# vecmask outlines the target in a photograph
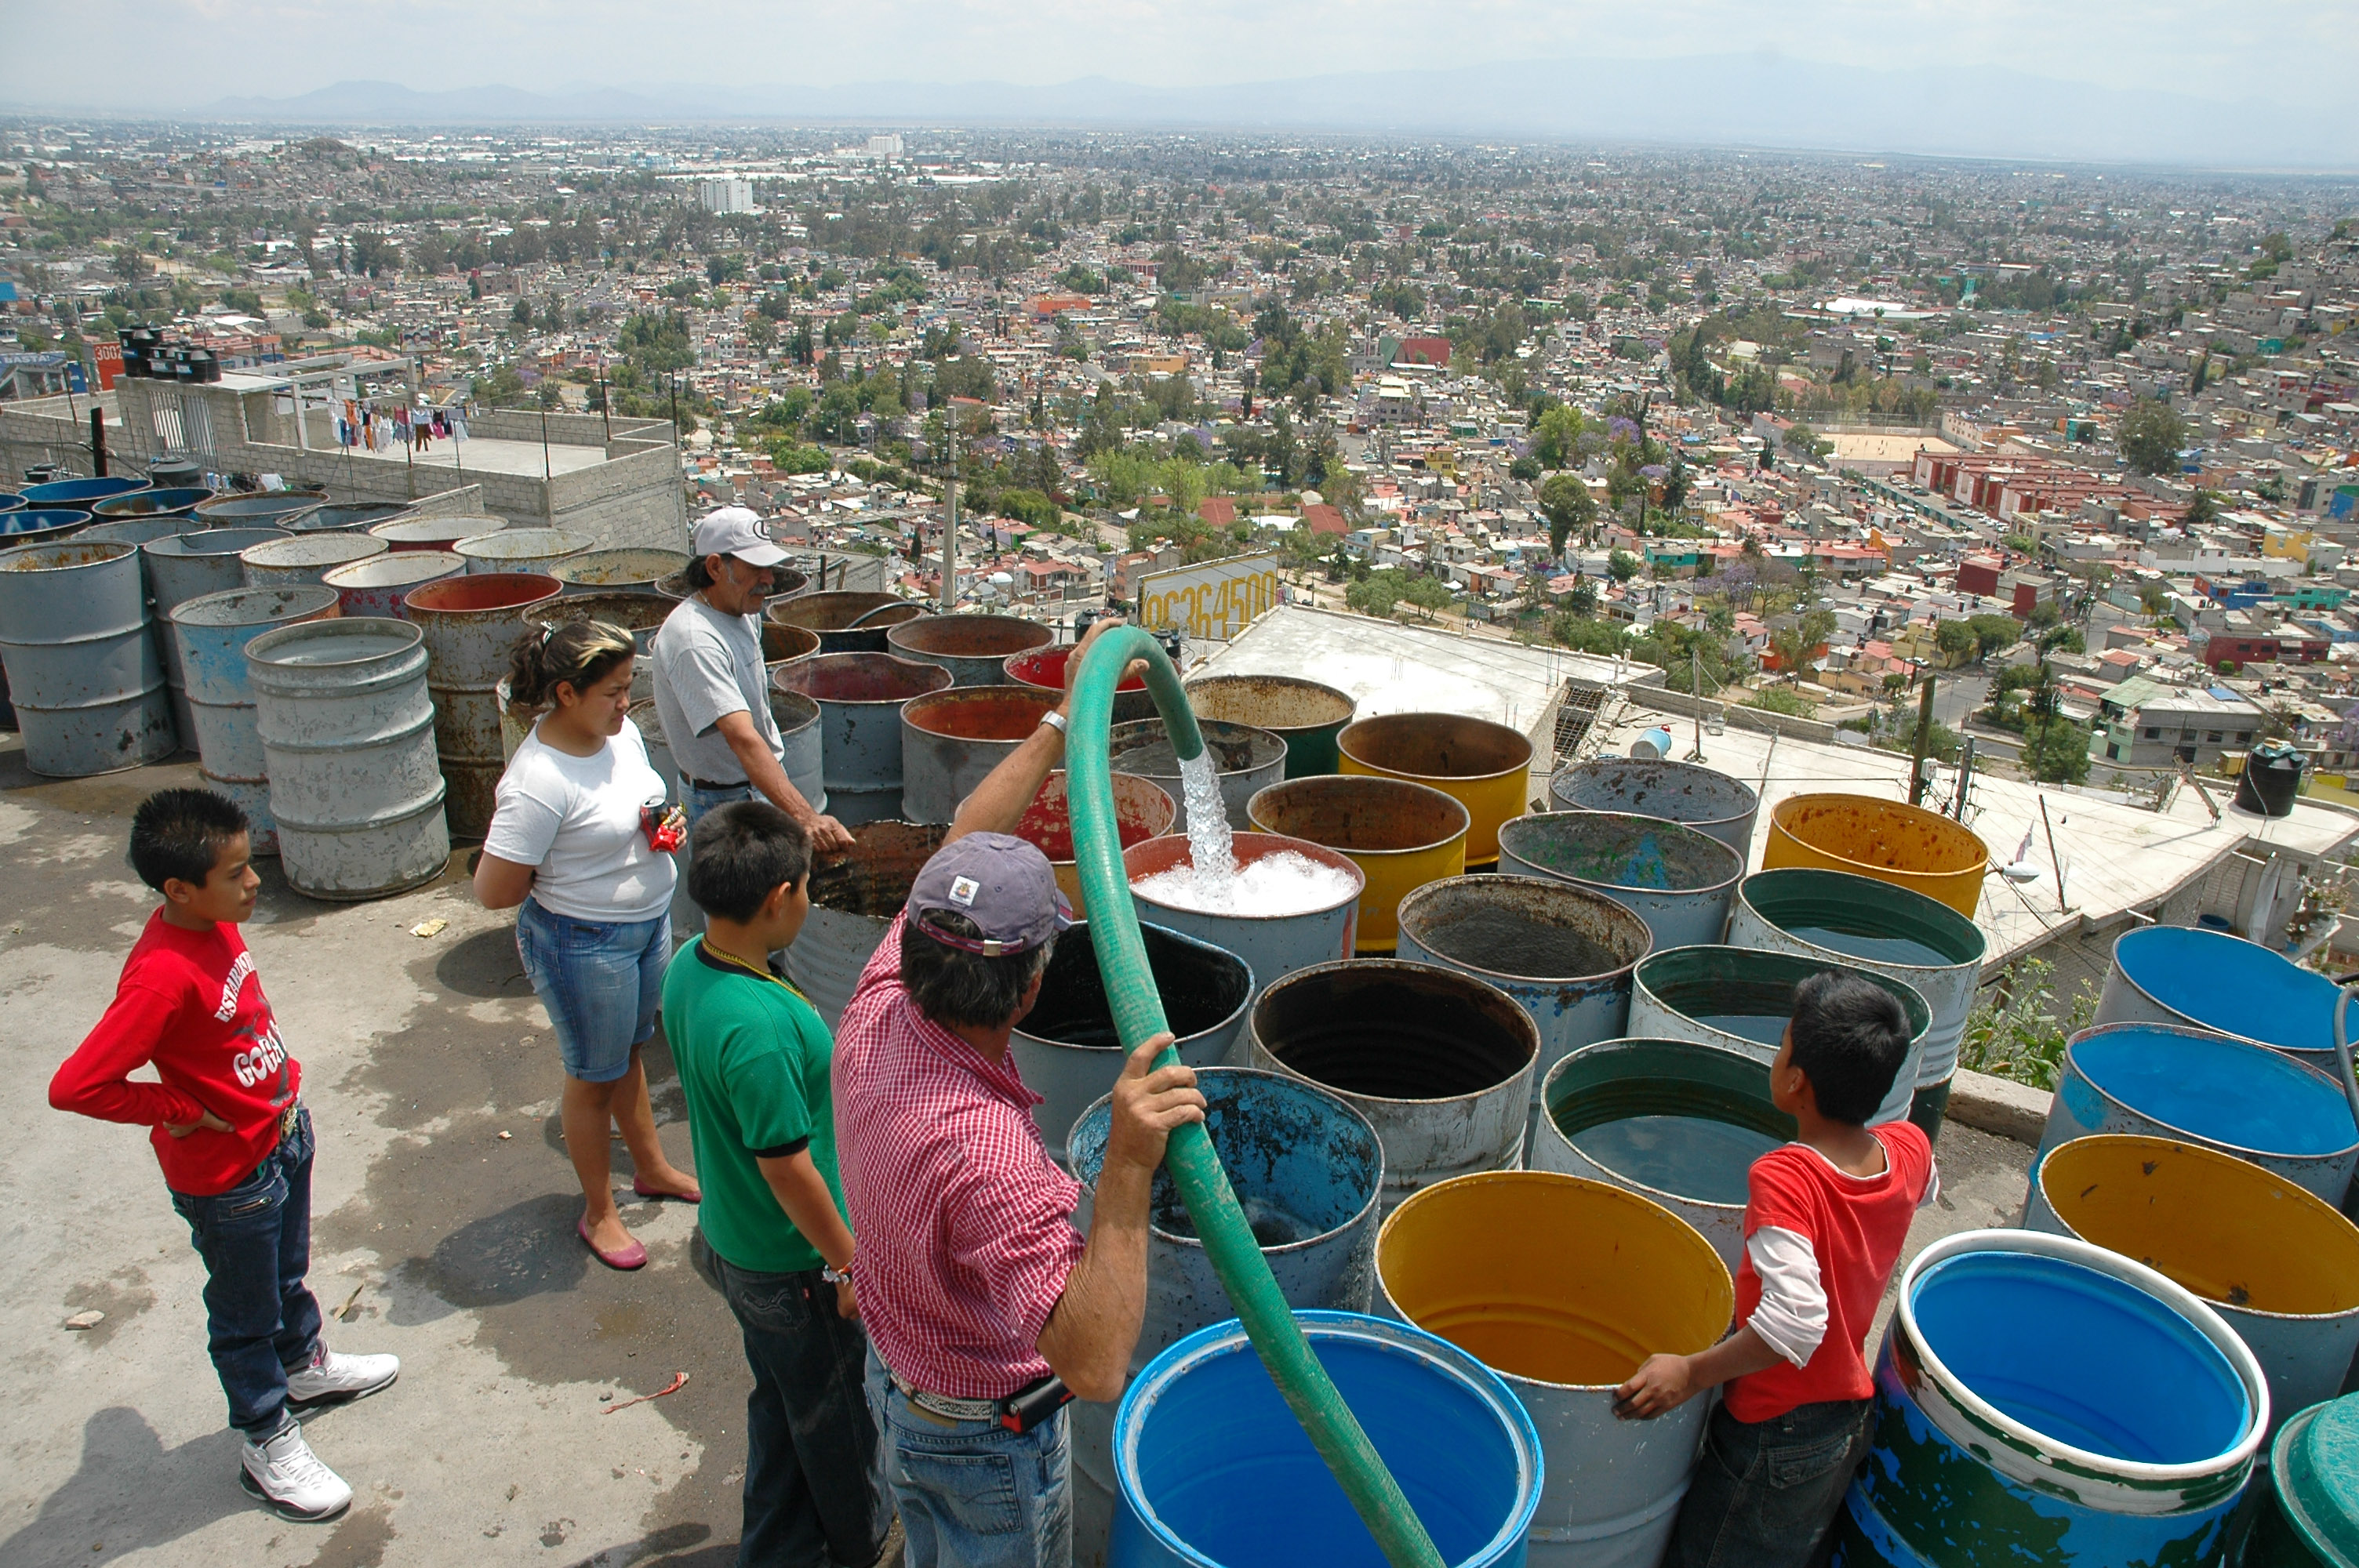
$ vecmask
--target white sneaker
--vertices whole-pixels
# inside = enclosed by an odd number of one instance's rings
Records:
[[[241,1483],[245,1490],[280,1518],[298,1522],[320,1522],[344,1513],[353,1497],[351,1487],[318,1458],[308,1446],[299,1426],[291,1422],[277,1435],[260,1445],[248,1442],[242,1450]]]
[[[287,1406],[299,1411],[354,1400],[378,1391],[395,1382],[399,1373],[399,1357],[389,1354],[367,1355],[342,1355],[322,1348],[310,1367],[287,1374]]]

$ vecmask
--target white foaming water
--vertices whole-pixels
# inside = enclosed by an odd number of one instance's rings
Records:
[[[1191,760],[1180,761],[1180,766],[1194,880],[1201,885],[1208,907],[1229,907],[1236,869],[1233,839],[1219,786],[1215,759],[1208,749]]]
[[[1237,868],[1225,879],[1200,879],[1189,867],[1177,867],[1133,881],[1133,891],[1146,898],[1176,908],[1211,914],[1239,914],[1266,916],[1297,914],[1334,905],[1352,892],[1353,880],[1349,872],[1322,864],[1299,853],[1288,851],[1260,858]]]

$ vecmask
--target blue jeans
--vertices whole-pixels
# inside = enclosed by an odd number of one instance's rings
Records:
[[[638,922],[592,922],[554,914],[528,897],[518,912],[517,946],[524,968],[553,1022],[566,1075],[585,1083],[603,1084],[621,1078],[629,1071],[632,1049],[653,1037],[663,978],[671,952],[668,914]]]
[[[716,790],[706,790],[696,786],[682,776],[679,786],[682,805],[685,810],[691,837],[696,822],[712,810],[727,804],[762,798],[748,782]]]
[[[310,1262],[310,1184],[314,1142],[308,1109],[298,1111],[295,1126],[245,1179],[222,1194],[203,1196],[172,1193],[173,1206],[190,1227],[192,1242],[209,1271],[203,1297],[207,1311],[210,1355],[227,1397],[230,1423],[257,1444],[276,1434],[291,1418],[285,1409],[288,1372],[309,1367],[321,1347],[321,1312],[305,1280]]]
[[[1716,1404],[1708,1424],[1706,1440],[1664,1560],[1664,1568],[1804,1568],[1821,1560],[1831,1523],[1864,1448],[1870,1400],[1810,1403],[1759,1423],[1745,1422]]]
[[[866,1396],[879,1432],[886,1476],[904,1522],[906,1568],[1070,1568],[1072,1560],[1070,1422],[1065,1410],[1021,1436],[989,1422],[951,1422],[919,1409],[898,1390],[872,1346],[866,1363]]]
[[[739,1325],[754,1384],[747,1400],[747,1447],[738,1568],[798,1568],[831,1562],[845,1568],[868,1568],[878,1557],[892,1516],[877,1469],[876,1433],[863,1387],[867,1340],[859,1325],[838,1314],[835,1288],[816,1271],[780,1273],[743,1271],[713,1252],[699,1229],[690,1242],[700,1271],[717,1281]]]

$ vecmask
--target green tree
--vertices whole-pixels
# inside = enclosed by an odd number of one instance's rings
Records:
[[[2022,628],[2009,616],[1998,614],[1978,614],[1968,619],[1965,624],[1973,636],[1976,660],[1986,661],[1991,654],[2010,646],[2022,637]]]
[[[1935,627],[1935,645],[1940,652],[1952,661],[1962,661],[1973,655],[1977,647],[1975,634],[1971,625],[1966,621],[1941,621]]]
[[[2021,759],[2034,781],[2059,784],[2081,784],[2086,781],[2090,767],[2090,730],[2081,723],[2059,712],[2028,720]]]
[[[2163,614],[2169,607],[2169,591],[2165,584],[2158,580],[2148,579],[2139,583],[2137,589],[2140,605],[2147,614],[2158,616]]]
[[[1564,553],[1568,538],[1577,532],[1585,538],[1595,522],[1596,503],[1585,481],[1577,474],[1559,473],[1547,480],[1540,488],[1538,504],[1548,523],[1552,554],[1560,558]]]
[[[1626,550],[1614,549],[1608,558],[1608,570],[1617,583],[1626,583],[1637,575],[1642,565],[1638,557]]]
[[[2117,445],[2125,462],[2136,471],[2152,476],[2178,470],[2180,451],[2188,445],[2189,434],[2185,420],[2167,404],[2156,399],[2141,399],[2121,416],[2116,434]]]
[[[2193,526],[2212,523],[2221,512],[2219,493],[2210,489],[2198,488],[2190,501],[2185,519],[2187,525]]]
[[[1584,429],[1584,422],[1579,411],[1566,405],[1557,404],[1543,412],[1534,431],[1533,455],[1543,469],[1561,469],[1571,466],[1579,440]]]
[[[1429,576],[1414,576],[1404,588],[1401,598],[1425,612],[1426,619],[1430,620],[1434,611],[1450,606],[1455,597],[1447,583]]]
[[[1817,608],[1798,618],[1794,623],[1771,633],[1770,643],[1788,681],[1798,681],[1815,672],[1815,652],[1825,643],[1837,626],[1832,611]]]
[[[1833,450],[1832,443],[1821,438],[1807,424],[1795,422],[1779,443],[1785,450],[1798,453],[1814,461],[1821,460]]]

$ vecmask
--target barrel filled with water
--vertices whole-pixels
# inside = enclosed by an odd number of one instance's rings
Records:
[[[1720,840],[1743,859],[1749,859],[1753,830],[1760,795],[1745,782],[1693,762],[1603,756],[1562,769],[1550,780],[1549,797],[1553,809],[1626,813],[1677,821]]]
[[[1225,875],[1199,877],[1190,839],[1177,833],[1140,841],[1123,850],[1125,872],[1143,919],[1209,942],[1238,956],[1252,968],[1257,988],[1265,988],[1299,969],[1352,957],[1364,874],[1351,859],[1322,846],[1274,834],[1234,833],[1231,841],[1235,870]]]
[[[2157,925],[2125,933],[2114,944],[2093,1023],[2144,1022],[2196,1028],[2275,1048],[2330,1075],[2336,1073],[2332,1011],[2339,989],[2331,979],[2257,943],[2202,927]]]
[[[1744,867],[1743,856],[1699,830],[1663,819],[1624,813],[1567,811],[1526,817],[1505,825],[1500,833],[1501,871],[1514,874],[1551,878],[1588,888],[1627,906],[1647,923],[1657,949],[1720,941]]]

